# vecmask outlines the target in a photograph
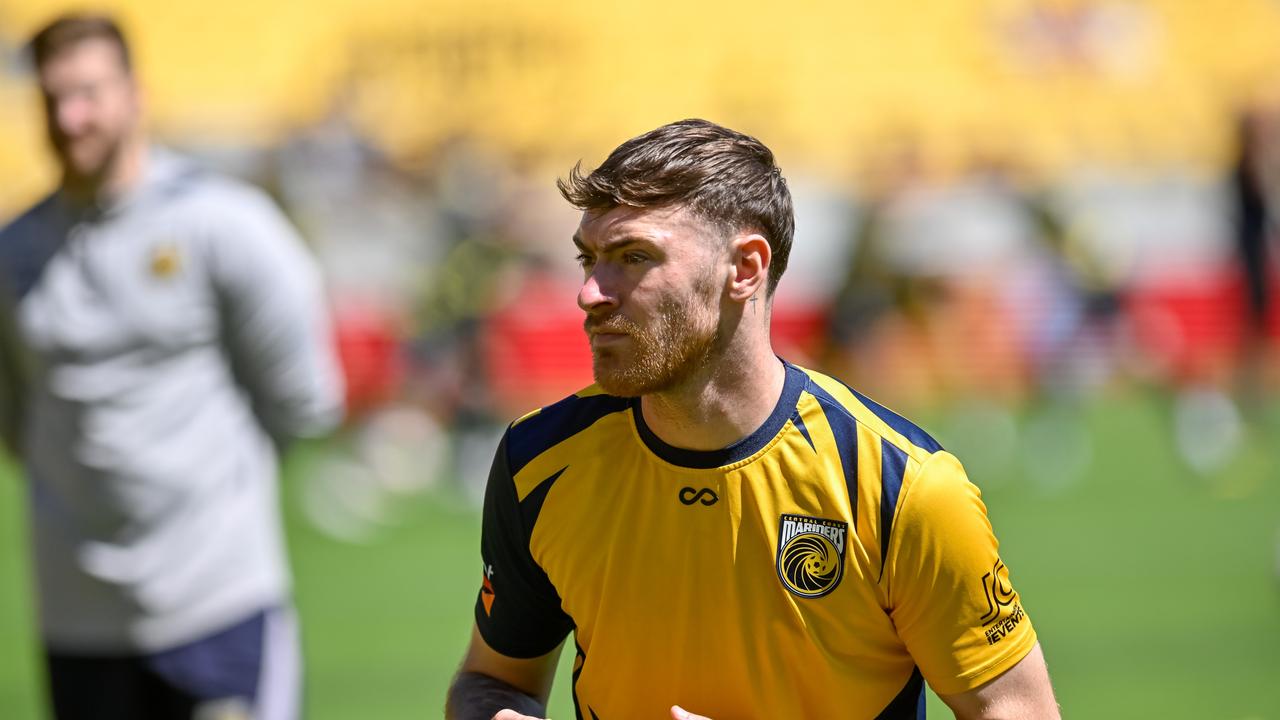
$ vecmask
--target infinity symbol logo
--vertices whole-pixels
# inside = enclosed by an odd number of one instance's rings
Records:
[[[679,501],[686,505],[692,505],[699,501],[705,506],[710,506],[714,504],[718,501],[718,497],[716,493],[709,488],[704,488],[696,490],[691,487],[683,487],[679,493]]]

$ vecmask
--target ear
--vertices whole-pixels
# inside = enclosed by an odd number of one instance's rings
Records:
[[[767,291],[768,271],[771,260],[771,249],[767,240],[757,232],[749,234],[740,234],[733,239],[730,246],[730,252],[734,270],[729,289],[729,295],[734,301],[745,303],[758,294],[762,295]]]

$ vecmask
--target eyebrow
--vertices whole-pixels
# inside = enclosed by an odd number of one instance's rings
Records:
[[[653,245],[655,241],[651,238],[643,235],[624,235],[617,238],[605,240],[597,251],[602,252],[606,252],[637,244]],[[572,237],[572,241],[579,250],[586,252],[588,249],[582,240],[580,232],[575,232]]]

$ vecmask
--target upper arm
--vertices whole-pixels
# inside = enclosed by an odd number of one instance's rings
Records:
[[[520,658],[540,657],[558,647],[572,629],[574,623],[564,611],[558,591],[531,552],[530,541],[537,518],[536,509],[520,499],[509,465],[507,451],[510,429],[497,448],[485,492],[481,540],[482,579],[474,614],[478,631],[489,647],[506,656]]]
[[[955,694],[943,694],[939,697],[950,707],[959,720],[996,720],[1004,718],[1058,718],[1060,714],[1050,683],[1042,650],[1037,643],[1025,657],[1010,669],[978,688]]]
[[[481,546],[483,576],[474,611],[475,618],[469,648],[450,691],[449,718],[489,717],[496,709],[509,708],[541,717],[551,687],[560,650],[573,624],[562,608],[557,591],[529,551],[530,532],[537,517],[530,508],[523,508],[507,461],[507,438],[505,434],[496,452],[485,493]],[[524,698],[511,695],[511,689],[524,694]]]
[[[948,453],[938,451],[913,470],[904,486],[892,532],[885,574],[890,615],[902,641],[931,687],[940,694],[958,694],[978,688],[1009,670],[1030,653],[1036,642],[1036,633],[1011,582],[978,490],[967,478],[958,461]]]
[[[319,269],[307,248],[280,210],[264,193],[246,188],[228,190],[212,224],[211,279],[223,315],[222,326],[238,379],[245,385],[265,423],[274,434],[287,437],[320,435],[336,425],[342,414],[342,381],[334,350],[332,331]]]

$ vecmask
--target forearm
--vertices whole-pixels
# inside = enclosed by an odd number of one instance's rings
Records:
[[[446,720],[490,720],[499,710],[510,709],[529,716],[541,718],[546,716],[545,705],[537,699],[509,684],[487,675],[471,672],[461,672],[455,678],[449,692],[446,707]]]

